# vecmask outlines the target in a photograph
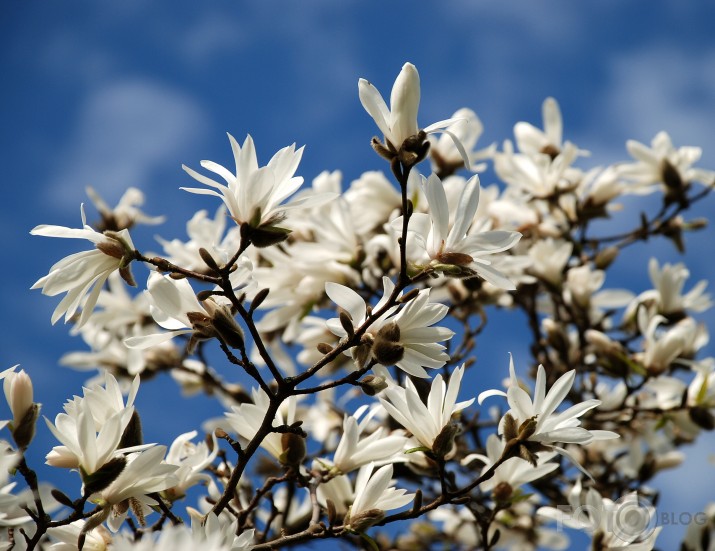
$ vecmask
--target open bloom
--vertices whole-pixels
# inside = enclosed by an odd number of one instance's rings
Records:
[[[363,436],[369,423],[379,408],[375,408],[362,419],[357,421],[368,406],[363,406],[352,416],[346,415],[343,422],[343,434],[335,452],[333,461],[334,467],[342,473],[346,474],[368,463],[380,464],[394,461],[395,456],[403,450],[407,439],[404,435],[394,434],[390,435],[384,427],[380,427],[369,435]]]
[[[231,428],[244,439],[250,441],[259,430],[270,404],[270,397],[261,388],[254,388],[252,392],[253,403],[245,403],[231,407],[231,412],[225,414]],[[290,444],[291,439],[283,437],[286,435],[271,431],[261,442],[261,446],[277,459],[284,461],[287,450],[285,444]],[[287,425],[292,425],[296,420],[296,401],[295,396],[290,396],[276,413],[272,427]]]
[[[451,423],[452,416],[473,403],[474,399],[461,402],[456,402],[464,371],[464,366],[454,370],[447,385],[440,374],[433,379],[427,403],[423,403],[415,386],[408,377],[405,382],[405,387],[394,385],[389,386],[380,396],[381,403],[391,416],[414,435],[423,446],[442,456],[450,452],[457,427]]]
[[[519,442],[519,454],[536,466],[537,462],[533,452],[553,450],[572,460],[580,468],[567,451],[553,444],[558,443],[586,444],[594,440],[618,438],[618,434],[610,431],[600,430],[589,430],[580,426],[582,415],[600,404],[600,400],[592,399],[574,405],[557,414],[556,410],[569,393],[574,381],[576,370],[572,370],[562,375],[546,393],[546,376],[544,368],[540,365],[538,369],[533,400],[525,390],[520,387],[515,371],[513,358],[510,358],[510,384],[506,393],[499,390],[491,390],[483,392],[478,396],[479,405],[489,396],[500,395],[506,397],[511,408],[504,416],[499,425],[499,434],[503,434],[508,441],[516,438]],[[532,446],[528,442],[537,444]]]
[[[375,122],[384,135],[387,149],[395,156],[402,150],[407,139],[417,136],[420,130],[417,120],[417,116],[420,100],[420,82],[419,75],[415,66],[409,62],[404,64],[392,88],[389,110],[381,94],[371,83],[364,79],[360,79],[358,84],[360,101],[365,109]],[[425,139],[427,134],[442,132],[447,134],[451,137],[463,160],[466,167],[470,167],[469,157],[459,139],[447,128],[460,119],[447,119],[430,125],[423,129],[424,134],[421,142]]]
[[[631,551],[651,551],[654,547],[655,541],[663,527],[650,525],[655,513],[654,507],[641,501],[635,491],[623,496],[615,502],[602,496],[596,489],[590,488],[584,493],[580,479],[567,496],[571,511],[564,511],[564,508],[542,507],[537,511],[538,515],[553,519],[571,528],[581,529],[592,536],[595,548],[605,551],[624,549]]]
[[[373,473],[374,463],[361,468],[355,482],[355,492],[353,501],[345,521],[346,526],[356,532],[361,532],[385,517],[385,511],[401,507],[411,502],[415,494],[407,494],[405,489],[398,489],[393,486],[392,478],[393,470],[392,465],[385,465]]]
[[[33,285],[31,289],[42,288],[42,294],[53,296],[63,293],[67,293],[53,313],[51,320],[54,325],[63,314],[67,322],[82,305],[82,313],[78,321],[78,328],[85,324],[92,312],[102,288],[109,275],[117,269],[128,284],[135,285],[128,266],[133,257],[134,245],[126,228],[117,232],[107,231],[101,234],[87,225],[83,206],[81,213],[83,229],[74,229],[51,225],[38,225],[29,233],[36,235],[64,238],[84,238],[95,244],[96,249],[73,254],[54,264],[47,275],[41,278]]]
[[[685,146],[676,149],[673,145],[670,136],[662,130],[652,139],[650,148],[643,144],[634,140],[629,140],[626,145],[629,152],[635,159],[635,163],[624,165],[620,168],[620,174],[634,183],[637,192],[648,193],[654,190],[656,185],[663,183],[668,189],[676,191],[686,188],[695,180],[711,186],[715,183],[715,172],[692,167],[700,159],[702,152],[701,147]]]
[[[429,377],[423,367],[439,368],[450,358],[444,351],[445,347],[438,342],[451,338],[455,334],[447,328],[431,326],[446,317],[448,307],[442,304],[429,302],[429,289],[422,291],[397,313],[398,306],[389,308],[373,322],[363,335],[360,343],[350,351],[358,367],[363,367],[371,357],[383,366],[394,365],[412,375],[423,378]],[[360,295],[348,287],[330,282],[325,285],[326,295],[343,309],[354,329],[361,327],[366,321],[369,309]],[[381,311],[394,289],[394,284],[386,275],[383,279],[383,295],[372,311]],[[342,338],[349,336],[339,317],[326,321],[329,330]],[[380,375],[388,377],[386,370],[382,369]]]
[[[423,250],[431,267],[446,274],[467,277],[479,276],[497,287],[505,289],[515,289],[514,284],[502,273],[491,265],[485,257],[511,248],[522,238],[519,232],[502,230],[475,232],[472,227],[479,203],[480,189],[479,179],[476,175],[468,180],[460,195],[453,221],[450,225],[450,209],[442,181],[433,173],[423,184],[429,207],[429,214],[416,213],[411,217],[409,228],[415,238],[417,246]],[[402,225],[402,219],[398,218],[393,222],[393,226]]]
[[[47,465],[65,468],[80,468],[84,479],[88,481],[88,477],[99,470],[112,459],[121,455],[128,450],[118,448],[134,413],[133,403],[139,386],[139,376],[135,377],[125,405],[117,383],[113,376],[107,372],[105,388],[85,388],[83,397],[76,397],[64,405],[65,413],[57,414],[54,424],[45,419],[47,425],[51,432],[63,445],[53,447],[46,457]]]
[[[278,226],[285,218],[287,210],[312,206],[334,198],[334,194],[323,194],[307,195],[283,205],[285,200],[296,192],[303,182],[303,178],[294,175],[302,156],[303,148],[296,150],[294,144],[277,152],[266,166],[259,168],[254,143],[249,134],[244,142],[242,148],[230,133],[229,136],[235,160],[235,174],[224,167],[212,161],[202,161],[200,166],[218,175],[226,181],[227,185],[222,184],[187,167],[182,166],[188,174],[201,183],[214,189],[196,188],[180,188],[192,193],[217,196],[226,204],[232,218],[240,225],[244,223],[262,231],[250,234],[255,246],[264,246],[279,242],[287,237],[290,230]]]
[[[212,297],[200,302],[197,298],[189,282],[185,279],[175,280],[168,276],[153,272],[148,279],[147,292],[151,305],[151,314],[157,324],[169,332],[129,337],[124,342],[130,348],[145,349],[162,343],[182,334],[191,334],[190,349],[199,341],[217,337],[230,346],[235,347],[240,346],[243,341],[242,331],[234,319],[229,305],[214,301]],[[244,273],[246,281],[250,281],[251,261],[242,257],[237,264],[239,268],[234,274]],[[235,281],[236,287],[243,287],[243,282]]]

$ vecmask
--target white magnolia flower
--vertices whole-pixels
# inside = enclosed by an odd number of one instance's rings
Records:
[[[571,510],[566,512],[563,508],[542,507],[537,511],[538,515],[553,519],[569,527],[583,530],[592,536],[594,543],[598,542],[597,548],[604,551],[627,549],[631,551],[651,551],[654,547],[655,541],[662,528],[661,526],[653,527],[651,523],[656,509],[640,500],[636,492],[629,493],[615,502],[607,498],[603,498],[595,488],[589,488],[585,495],[579,480],[569,494],[568,499]]]
[[[159,445],[143,451],[132,453],[126,456],[126,465],[116,478],[104,489],[91,495],[89,500],[104,507],[100,514],[107,520],[110,530],[117,531],[127,516],[127,507],[115,507],[130,499],[131,505],[135,509],[141,507],[143,515],[147,515],[153,511],[152,506],[158,506],[157,502],[146,494],[160,492],[177,485],[178,480],[175,474],[179,467],[164,462],[163,458],[167,447]]]
[[[84,531],[87,521],[83,520],[78,520],[66,525],[49,528],[48,533],[54,542],[48,548],[49,551],[77,551],[80,536],[84,535],[83,551],[105,551],[109,550],[113,540],[110,532],[102,525],[90,530]]]
[[[204,472],[207,467],[212,464],[219,451],[219,447],[215,435],[211,433],[213,448],[212,452],[204,440],[195,445],[191,440],[197,436],[197,431],[191,431],[178,436],[171,445],[165,459],[166,463],[179,466],[178,470],[174,473],[178,480],[178,484],[166,490],[163,494],[173,500],[184,497],[188,489],[197,484],[214,485],[213,479],[208,473]]]
[[[420,131],[417,119],[420,100],[420,81],[418,72],[414,65],[408,62],[404,64],[393,86],[390,99],[390,109],[386,104],[380,93],[371,83],[364,79],[359,79],[359,95],[362,105],[383,133],[387,147],[391,153],[396,154],[402,149],[405,140],[417,135]],[[457,136],[446,128],[458,121],[455,119],[447,119],[430,125],[422,130],[427,134],[442,132],[449,135],[463,160],[466,167],[470,167],[469,157]]]
[[[447,328],[431,326],[446,317],[449,308],[442,304],[429,302],[429,289],[424,289],[397,312],[398,305],[388,309],[372,323],[363,336],[360,344],[345,353],[352,355],[359,367],[363,367],[371,356],[381,365],[386,366],[394,365],[412,375],[423,378],[429,377],[423,367],[439,368],[450,358],[444,351],[444,346],[438,343],[452,337],[455,333]],[[330,282],[324,286],[328,297],[347,313],[354,329],[361,327],[366,321],[369,309],[360,295],[348,287]],[[383,279],[383,295],[371,311],[377,311],[383,308],[394,289],[394,284],[386,275]],[[344,339],[348,336],[338,317],[326,321],[327,327],[336,335]],[[379,370],[381,376],[389,377],[386,370]]]
[[[10,472],[13,472],[22,457],[21,453],[17,453],[11,450],[7,442],[0,441],[0,527],[6,527],[17,526],[25,523],[31,521],[31,517],[26,514],[21,508],[24,504],[22,497],[12,493],[18,482],[8,482]],[[4,421],[0,423],[0,429],[8,422]]]
[[[486,168],[486,163],[474,164],[476,162],[491,158],[496,148],[495,143],[482,150],[474,151],[475,147],[483,131],[483,124],[477,115],[471,109],[463,108],[455,112],[451,118],[455,121],[446,129],[457,138],[464,148],[472,164],[471,171],[480,172]],[[464,163],[461,153],[455,145],[452,137],[446,133],[438,138],[430,137],[431,147],[430,152],[435,172],[450,172],[462,167]]]
[[[551,97],[547,97],[542,104],[542,113],[544,129],[542,130],[529,123],[522,121],[518,122],[514,127],[515,140],[520,151],[528,155],[541,154],[556,157],[564,147],[563,138],[563,125],[561,112],[557,101]]]
[[[667,132],[661,131],[652,139],[650,148],[643,144],[634,140],[627,141],[626,146],[629,152],[636,159],[635,163],[620,166],[620,174],[632,181],[636,187],[636,192],[648,193],[654,190],[656,185],[662,183],[667,187],[676,190],[685,188],[695,181],[708,185],[715,183],[715,172],[692,167],[700,159],[702,152],[701,147],[685,146],[676,149],[673,145],[671,139]]]
[[[42,293],[49,296],[67,293],[54,311],[51,319],[53,324],[64,314],[66,323],[82,305],[82,313],[77,323],[80,327],[86,323],[93,310],[103,286],[110,274],[117,270],[128,283],[134,284],[129,271],[129,265],[135,248],[127,229],[116,232],[99,233],[86,224],[86,216],[82,205],[81,214],[83,229],[75,229],[50,225],[39,225],[32,230],[30,234],[53,237],[86,239],[95,244],[96,249],[73,254],[54,264],[47,275],[41,278],[33,285],[32,289],[42,288]]]
[[[97,225],[103,230],[108,230],[117,231],[130,228],[137,223],[152,225],[160,224],[164,222],[166,216],[161,216],[151,217],[142,212],[139,207],[143,206],[145,198],[142,191],[134,187],[129,187],[124,193],[115,207],[111,208],[97,192],[91,186],[87,186],[85,189],[88,196],[102,217],[102,221]]]
[[[492,266],[490,261],[485,257],[512,248],[522,236],[519,232],[498,230],[469,233],[479,204],[480,188],[478,175],[473,176],[462,189],[452,223],[450,225],[450,212],[444,186],[437,175],[433,174],[422,183],[429,206],[429,214],[417,213],[412,215],[409,227],[419,248],[426,254],[429,264],[433,269],[462,277],[479,276],[497,287],[505,289],[515,289],[514,284],[503,274]],[[393,226],[402,226],[402,216],[393,222]]]
[[[212,297],[200,302],[187,279],[174,280],[167,274],[163,275],[153,271],[148,278],[147,292],[151,306],[151,314],[157,324],[168,331],[163,333],[133,336],[124,340],[126,347],[144,349],[161,344],[179,335],[191,334],[190,349],[198,341],[217,337],[230,346],[242,341],[242,331],[235,321],[228,304],[216,301]],[[244,286],[238,279],[250,280],[251,261],[242,257],[237,264],[239,266],[237,280],[234,284],[238,287]],[[215,319],[221,319],[219,324],[214,323]]]
[[[362,420],[358,421],[368,406],[363,406],[352,416],[345,415],[343,423],[343,432],[339,443],[336,449],[332,463],[335,469],[341,473],[346,474],[364,465],[371,463],[377,465],[395,461],[396,456],[403,450],[407,439],[404,435],[390,434],[384,427],[380,427],[366,436],[362,437],[372,419],[379,409],[374,407]]]
[[[579,468],[583,470],[567,451],[553,444],[558,443],[586,444],[594,440],[618,438],[618,434],[610,431],[600,430],[589,430],[582,427],[579,417],[600,404],[600,400],[592,399],[574,405],[559,413],[556,410],[569,393],[575,378],[576,370],[567,371],[553,384],[550,390],[546,393],[546,372],[541,364],[538,369],[533,399],[519,384],[515,371],[513,358],[510,358],[510,383],[506,393],[499,390],[489,390],[481,393],[477,398],[480,405],[487,397],[497,395],[506,397],[511,408],[503,417],[499,424],[498,432],[510,440],[516,437],[521,443],[534,442],[544,446],[533,446],[534,451],[544,451],[545,445],[573,461]],[[528,445],[524,444],[524,455],[535,463],[536,461]]]
[[[421,445],[443,456],[450,452],[457,427],[451,423],[454,414],[471,405],[475,399],[460,402],[456,402],[464,371],[464,365],[454,370],[447,385],[441,374],[437,375],[432,382],[427,404],[423,403],[415,386],[408,377],[405,382],[405,387],[391,385],[379,395],[381,403],[390,415],[417,438]]]
[[[33,386],[32,381],[27,373],[23,369],[16,373],[15,370],[20,365],[16,365],[0,373],[0,380],[3,380],[3,389],[7,403],[13,415],[13,419],[11,425],[14,431],[19,428],[28,413],[34,407],[33,390]]]
[[[107,372],[105,387],[84,388],[84,397],[75,397],[64,405],[65,413],[57,414],[54,425],[45,417],[46,423],[51,432],[63,445],[53,447],[46,457],[46,463],[54,467],[81,469],[83,479],[97,471],[112,459],[131,449],[118,449],[121,439],[134,414],[133,404],[139,385],[139,377],[135,378],[125,405],[117,383],[113,376]]]
[[[210,218],[206,210],[197,211],[186,224],[186,229],[189,240],[185,242],[175,238],[169,241],[157,236],[157,239],[162,246],[167,259],[171,262],[190,270],[205,272],[208,267],[199,252],[201,248],[205,249],[220,265],[225,264],[240,245],[240,230],[234,226],[226,233],[226,206],[222,205],[217,209],[214,219]]]
[[[287,212],[292,209],[303,208],[323,203],[335,197],[333,194],[319,194],[306,196],[283,205],[283,202],[296,192],[303,182],[303,178],[294,175],[302,156],[303,148],[296,150],[294,144],[277,152],[266,166],[259,168],[254,143],[249,134],[241,147],[232,135],[228,134],[235,160],[235,174],[217,163],[210,161],[202,161],[200,166],[222,177],[228,185],[222,184],[187,167],[182,166],[188,174],[201,183],[214,189],[196,188],[180,188],[192,193],[217,196],[225,203],[231,216],[238,225],[247,224],[254,228],[260,228],[274,234],[286,236],[289,230],[276,226],[284,220]],[[256,241],[257,247],[264,244]]]
[[[512,457],[503,462],[496,470],[494,475],[480,485],[481,490],[495,492],[494,497],[503,501],[507,501],[519,487],[545,476],[558,468],[558,463],[549,461],[556,456],[556,452],[544,451],[536,454],[538,463],[536,467],[518,457]],[[470,454],[462,460],[462,465],[468,465],[475,460],[479,460],[485,463],[481,473],[485,472],[501,458],[505,447],[505,441],[494,433],[488,437],[486,444],[486,455],[476,454]]]
[[[700,281],[689,291],[683,294],[683,289],[686,281],[691,274],[683,263],[666,263],[661,267],[656,258],[651,258],[648,267],[649,276],[654,287],[655,288],[644,292],[637,296],[623,315],[627,319],[632,319],[639,305],[645,305],[650,313],[656,313],[677,318],[688,312],[703,312],[710,308],[713,304],[710,294],[704,292],[708,283],[706,279]]]
[[[245,440],[250,441],[257,433],[264,419],[270,403],[270,397],[260,388],[254,388],[252,392],[253,403],[244,403],[237,406],[231,406],[232,411],[225,414],[231,428]],[[292,425],[296,420],[296,396],[291,396],[282,403],[282,407],[277,410],[272,426]],[[282,460],[285,452],[283,441],[283,434],[272,432],[263,439],[261,446],[277,459]]]
[[[529,271],[554,285],[559,286],[563,279],[563,271],[567,264],[571,256],[573,249],[573,244],[567,241],[556,240],[550,238],[543,240],[539,240],[530,247],[528,255],[533,260]]]
[[[391,464],[383,466],[373,473],[374,465],[370,464],[361,468],[356,478],[354,498],[345,521],[345,526],[356,532],[361,532],[382,519],[387,511],[401,507],[411,502],[415,494],[407,494],[407,490],[394,488],[392,480],[393,468]]]

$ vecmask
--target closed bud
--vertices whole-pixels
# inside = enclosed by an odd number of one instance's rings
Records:
[[[393,365],[400,361],[404,356],[404,347],[400,344],[384,340],[376,340],[372,348],[372,353],[376,360],[381,364],[387,366]]]
[[[17,423],[13,423],[12,436],[19,448],[24,450],[28,447],[34,437],[35,433],[36,422],[39,415],[40,408],[39,404],[34,403],[27,409],[23,418]]]
[[[522,441],[528,440],[536,431],[537,422],[536,415],[523,422],[520,426],[518,430],[518,439]]]
[[[619,254],[620,250],[618,247],[612,246],[599,251],[594,260],[595,266],[597,269],[604,270],[610,266]]]
[[[325,355],[330,353],[334,349],[331,345],[327,343],[322,342],[317,345],[317,349],[320,353]]]
[[[305,440],[299,435],[288,432],[281,434],[281,443],[283,451],[278,460],[284,465],[289,466],[295,466],[299,465],[306,455],[306,449]]]
[[[351,317],[348,313],[344,311],[340,311],[339,316],[339,320],[344,330],[346,331],[348,338],[352,338],[354,334],[354,329]]]
[[[442,429],[433,442],[432,449],[433,453],[438,457],[443,458],[452,450],[454,443],[454,439],[461,429],[458,423],[449,423]]]
[[[267,297],[270,291],[267,287],[257,292],[251,303],[250,312],[255,311],[264,301]]]
[[[143,434],[141,420],[138,411],[135,409],[128,424],[125,429],[118,445],[118,448],[123,448],[137,446],[143,444]]]
[[[244,344],[244,338],[242,330],[226,306],[220,305],[214,309],[212,323],[213,327],[220,339],[230,347],[237,349],[243,348]]]
[[[508,503],[513,493],[513,489],[511,485],[506,482],[499,482],[494,488],[492,494],[495,500],[499,503]]]
[[[198,252],[204,262],[211,270],[219,272],[220,268],[217,262],[205,248],[201,247]]]
[[[126,466],[126,459],[123,455],[112,459],[93,473],[87,474],[80,466],[80,471],[84,487],[84,495],[87,496],[100,491],[106,488],[119,476]]]
[[[289,229],[264,224],[257,228],[250,227],[250,239],[254,246],[258,248],[263,248],[278,244],[286,240],[291,232]]]
[[[368,375],[361,380],[359,384],[364,393],[369,396],[374,396],[380,392],[386,389],[388,385],[383,377],[372,375]]]
[[[412,300],[417,297],[419,293],[419,289],[413,288],[402,296],[399,300],[400,303],[406,303]]]
[[[697,425],[705,430],[712,431],[715,427],[715,418],[711,412],[706,408],[697,406],[691,408],[689,411],[689,417]]]
[[[31,379],[27,373],[23,370],[17,373],[11,370],[7,370],[3,383],[3,388],[7,403],[13,415],[12,426],[16,427],[21,423],[34,404],[33,387]],[[10,369],[15,369],[16,366]]]
[[[385,518],[385,512],[380,509],[370,509],[351,517],[350,512],[349,512],[345,522],[347,528],[357,533],[361,533]]]
[[[55,488],[54,487],[51,491],[52,497],[61,504],[65,506],[73,508],[74,506],[72,499],[61,491]]]

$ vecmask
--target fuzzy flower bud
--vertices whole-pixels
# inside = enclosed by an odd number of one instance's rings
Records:
[[[3,388],[7,402],[13,414],[13,419],[11,426],[13,437],[20,448],[26,448],[34,437],[35,425],[39,412],[39,405],[33,402],[33,387],[31,379],[23,369],[17,373],[13,372],[17,365],[0,374],[0,378],[4,378]]]

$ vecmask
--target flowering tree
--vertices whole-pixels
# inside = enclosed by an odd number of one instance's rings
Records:
[[[29,375],[15,366],[0,374],[13,419],[2,423],[11,439],[1,445],[0,549],[277,549],[329,538],[372,549],[564,549],[569,543],[561,525],[582,529],[592,537],[592,549],[653,549],[660,527],[650,525],[657,493],[646,484],[657,472],[682,462],[680,446],[715,428],[715,359],[697,357],[709,334],[690,316],[712,306],[703,281],[690,287],[686,266],[649,261],[653,289],[640,293],[604,288],[607,272],[628,248],[663,237],[682,249],[686,232],[704,227],[703,221],[686,219],[692,205],[706,197],[715,183],[715,173],[697,168],[700,148],[674,146],[666,133],[657,134],[650,147],[634,141],[626,144],[633,161],[583,171],[576,163],[588,153],[565,139],[557,101],[545,100],[543,130],[522,121],[514,127],[515,141],[476,149],[482,128],[476,114],[467,108],[424,128],[419,125],[420,81],[416,68],[407,62],[393,85],[389,107],[374,86],[361,78],[358,97],[382,134],[370,142],[389,169],[366,172],[343,191],[340,172],[322,173],[306,189],[297,173],[303,150],[286,146],[261,167],[250,135],[241,145],[229,134],[236,170],[202,160],[202,171],[183,168],[201,186],[182,189],[221,200],[214,218],[202,209],[187,223],[188,240],[160,240],[163,255],[148,254],[136,247],[129,232],[135,224],[162,222],[141,212],[142,193],[131,188],[114,209],[88,189],[102,219],[90,227],[82,207],[82,229],[40,225],[31,232],[39,236],[87,239],[94,247],[59,260],[34,286],[48,296],[62,295],[51,322],[64,318],[90,349],[65,355],[63,364],[100,372],[57,416],[43,419],[58,444],[46,453],[47,467],[77,471],[76,487],[61,491],[38,481],[37,467],[25,459],[40,416]],[[165,444],[145,444],[135,400],[143,379],[169,371],[186,393],[204,392],[221,402],[226,416],[204,422],[205,439],[194,429]],[[532,357],[512,359],[504,389],[460,388],[467,372],[480,369],[474,355],[491,310],[523,311],[530,332]],[[642,214],[629,231],[610,233],[605,223],[626,194],[660,194],[658,212]],[[709,509],[707,521],[692,525],[683,546],[689,551],[709,548],[715,514]],[[132,271],[138,263],[150,268],[144,292],[128,293],[137,280]],[[503,184],[482,188],[478,175],[490,162]],[[207,353],[217,347],[232,371],[211,365]],[[514,362],[529,366],[534,383],[518,379]],[[12,478],[25,480],[27,491],[15,493]]]

